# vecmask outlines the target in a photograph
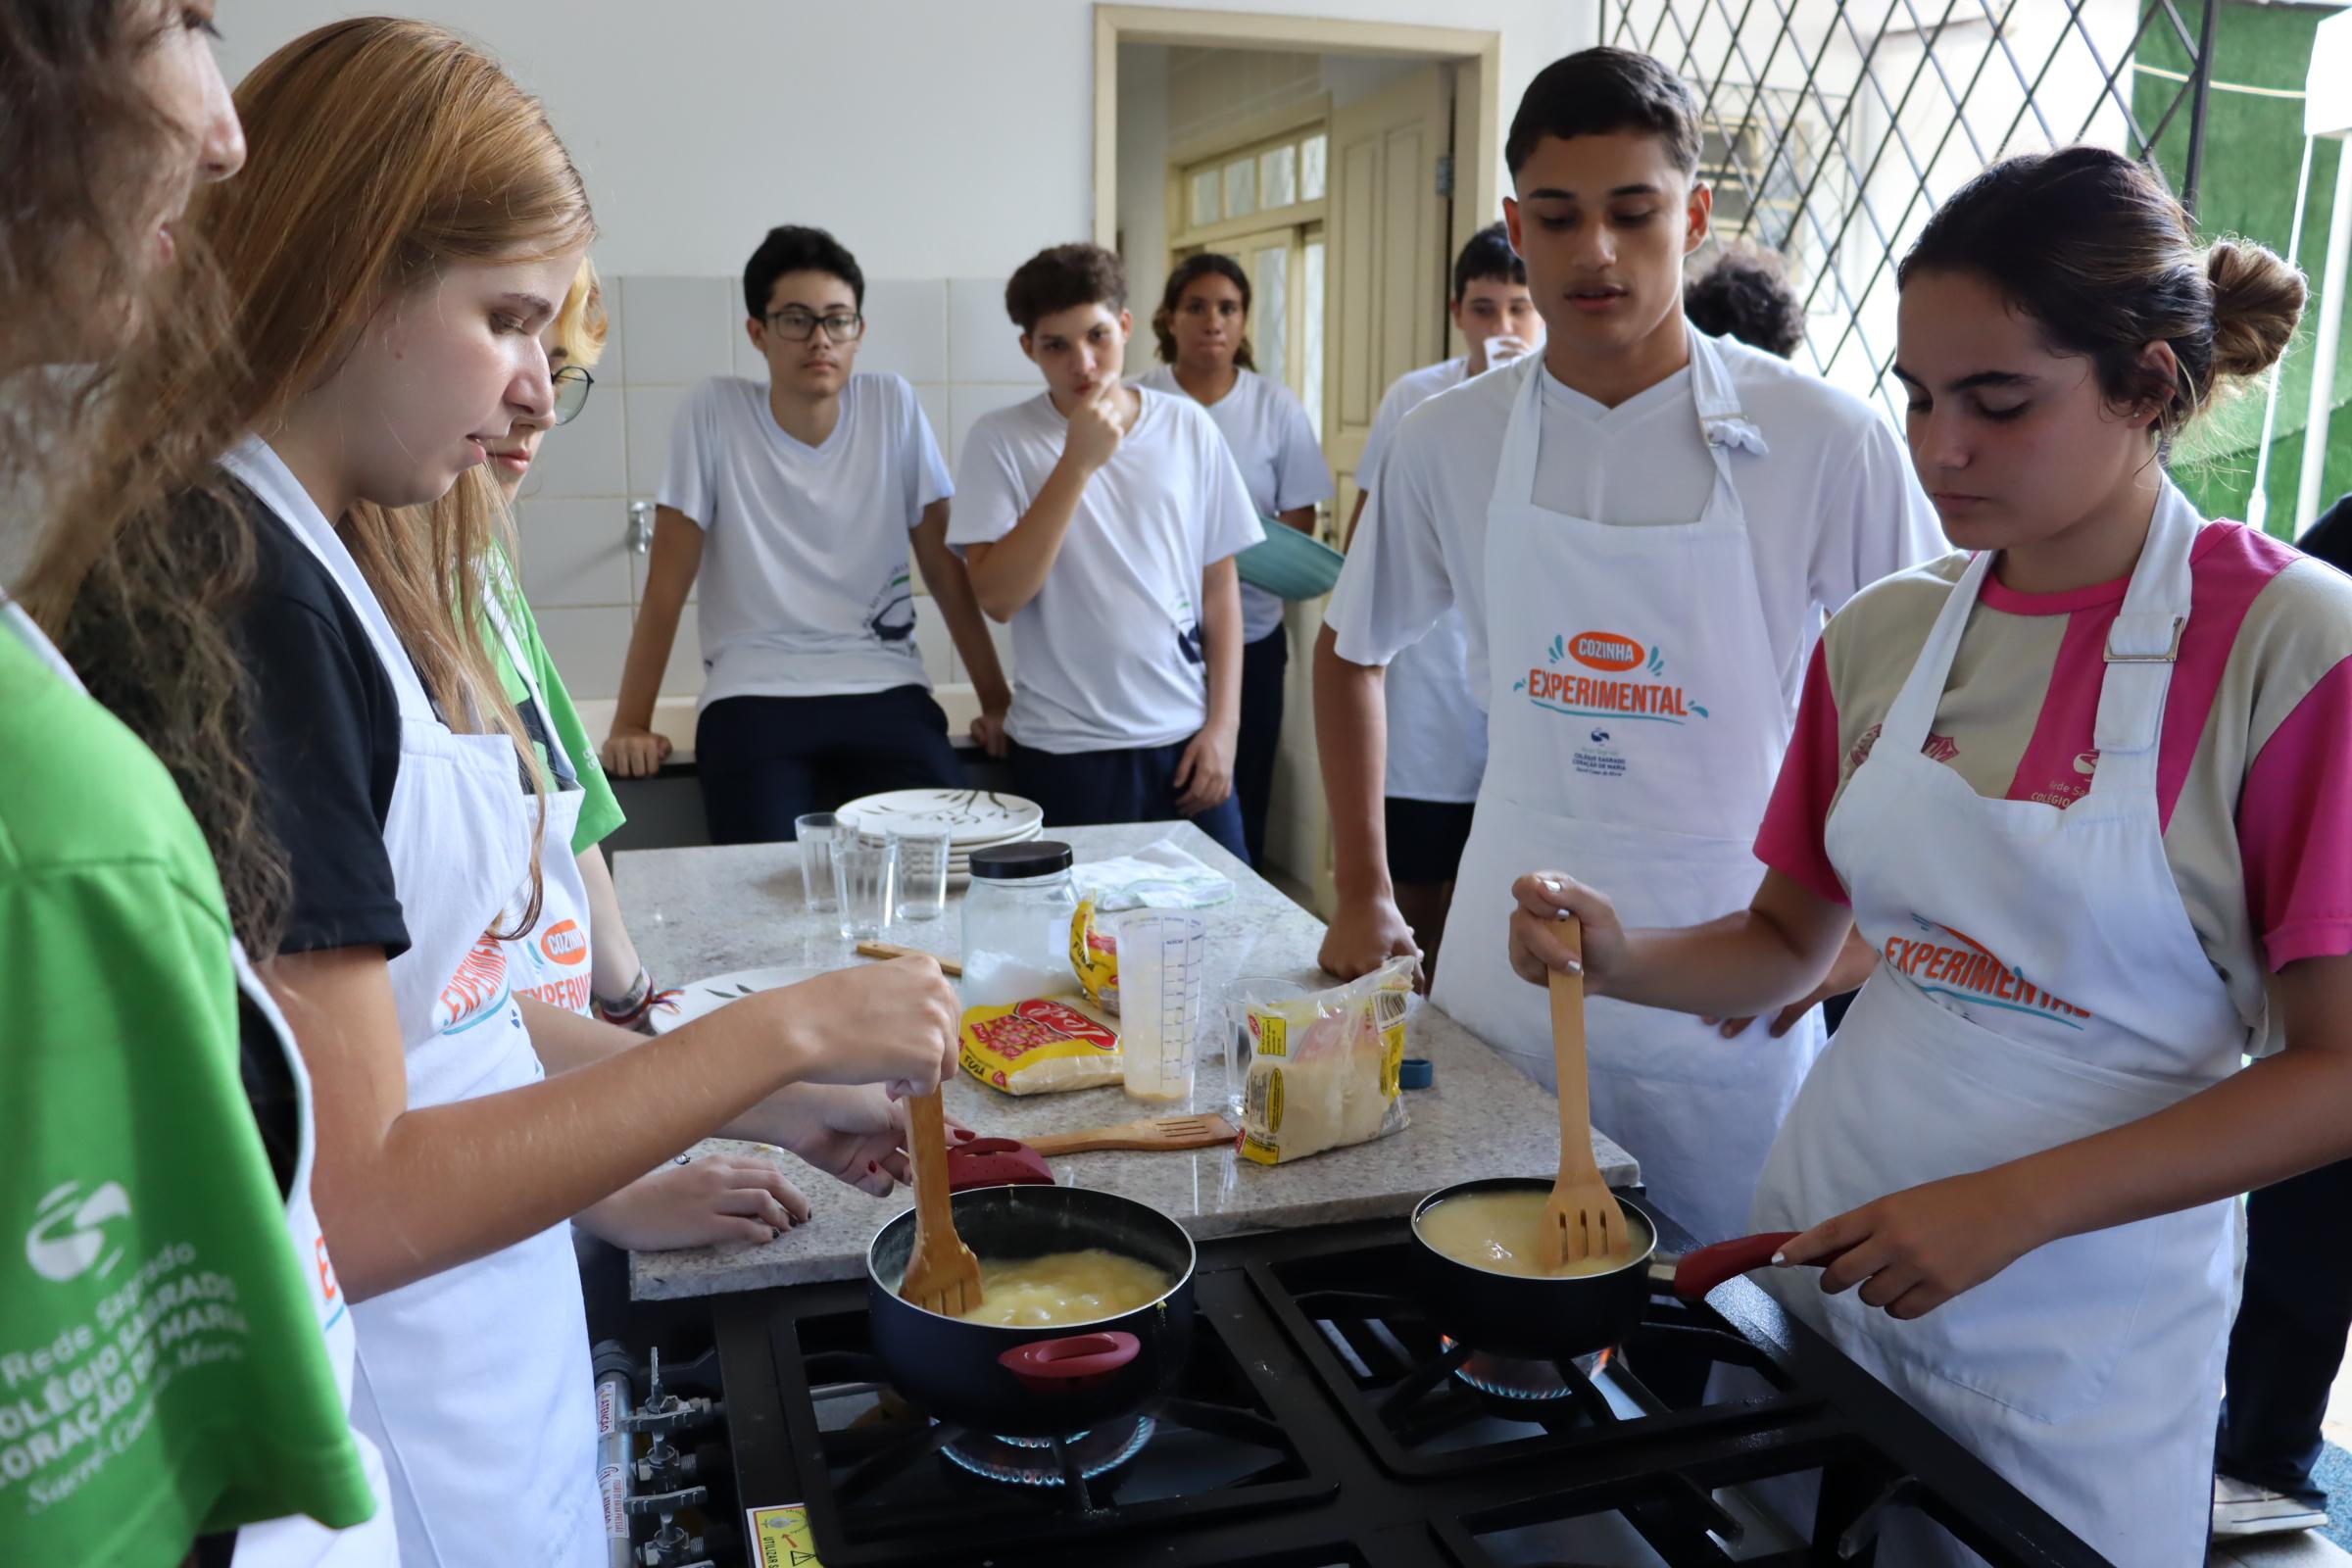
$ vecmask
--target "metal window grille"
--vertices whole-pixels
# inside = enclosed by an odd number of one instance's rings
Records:
[[[1665,60],[1699,95],[1705,125],[1701,172],[1716,190],[1716,231],[1767,244],[1787,256],[1808,313],[1805,354],[1823,375],[1901,409],[1901,393],[1887,372],[1893,353],[1894,268],[1936,205],[1985,165],[2016,152],[2095,140],[2152,164],[2155,145],[2184,113],[2189,129],[2179,196],[2195,213],[2219,0],[1635,0],[1603,2],[1601,39]],[[2134,58],[2153,28],[2169,29],[2191,64],[2151,122],[2133,113]]]

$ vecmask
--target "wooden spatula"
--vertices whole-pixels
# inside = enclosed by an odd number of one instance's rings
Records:
[[[1045,1135],[1021,1140],[1040,1154],[1053,1155],[1113,1150],[1161,1151],[1196,1149],[1232,1143],[1236,1131],[1221,1115],[1207,1114],[1140,1120],[1085,1131]]]
[[[909,1100],[909,1154],[913,1165],[917,1215],[914,1243],[899,1293],[906,1300],[934,1313],[955,1317],[982,1305],[983,1298],[977,1257],[956,1234],[953,1219],[944,1112],[939,1093]]]
[[[1548,979],[1555,1058],[1561,1150],[1556,1181],[1547,1200],[1539,1242],[1541,1265],[1548,1270],[1600,1255],[1622,1261],[1631,1259],[1631,1236],[1625,1213],[1600,1174],[1591,1141],[1590,1101],[1582,975],[1552,971]],[[1572,915],[1561,920],[1562,941],[1581,956],[1581,925]]]

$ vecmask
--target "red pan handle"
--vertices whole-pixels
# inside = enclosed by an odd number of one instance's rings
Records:
[[[1698,1298],[1732,1278],[1769,1264],[1775,1254],[1800,1234],[1793,1232],[1776,1232],[1736,1239],[1696,1250],[1683,1256],[1676,1265],[1672,1289],[1678,1298]]]
[[[998,1137],[981,1137],[954,1146],[951,1150],[952,1153],[969,1156],[1013,1152],[1026,1148],[1025,1144],[1015,1140]]]
[[[1136,1335],[1121,1332],[1104,1332],[1026,1343],[1001,1353],[999,1363],[1014,1375],[1028,1392],[1041,1395],[1070,1393],[1097,1386],[1139,1356],[1142,1343]]]

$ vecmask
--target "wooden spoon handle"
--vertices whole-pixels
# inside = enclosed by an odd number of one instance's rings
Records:
[[[1582,974],[1552,970],[1548,977],[1561,1146],[1561,1174],[1598,1168],[1592,1150],[1589,1075],[1584,1005],[1584,988]],[[1581,957],[1581,923],[1572,915],[1560,920],[1560,939]]]
[[[919,1231],[938,1223],[952,1229],[950,1177],[947,1165],[947,1135],[941,1095],[936,1092],[908,1100],[909,1121],[908,1152],[913,1168]]]
[[[944,974],[951,977],[961,977],[962,966],[959,960],[938,956],[910,947],[879,941],[864,941],[857,945],[856,952],[863,956],[885,959],[912,956],[933,956]]]

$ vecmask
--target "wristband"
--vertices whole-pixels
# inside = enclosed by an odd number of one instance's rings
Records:
[[[674,1010],[676,1000],[682,993],[677,989],[657,989],[643,968],[624,997],[611,1001],[592,997],[591,1008],[599,1018],[617,1027],[638,1029],[656,1008],[667,1006]]]

